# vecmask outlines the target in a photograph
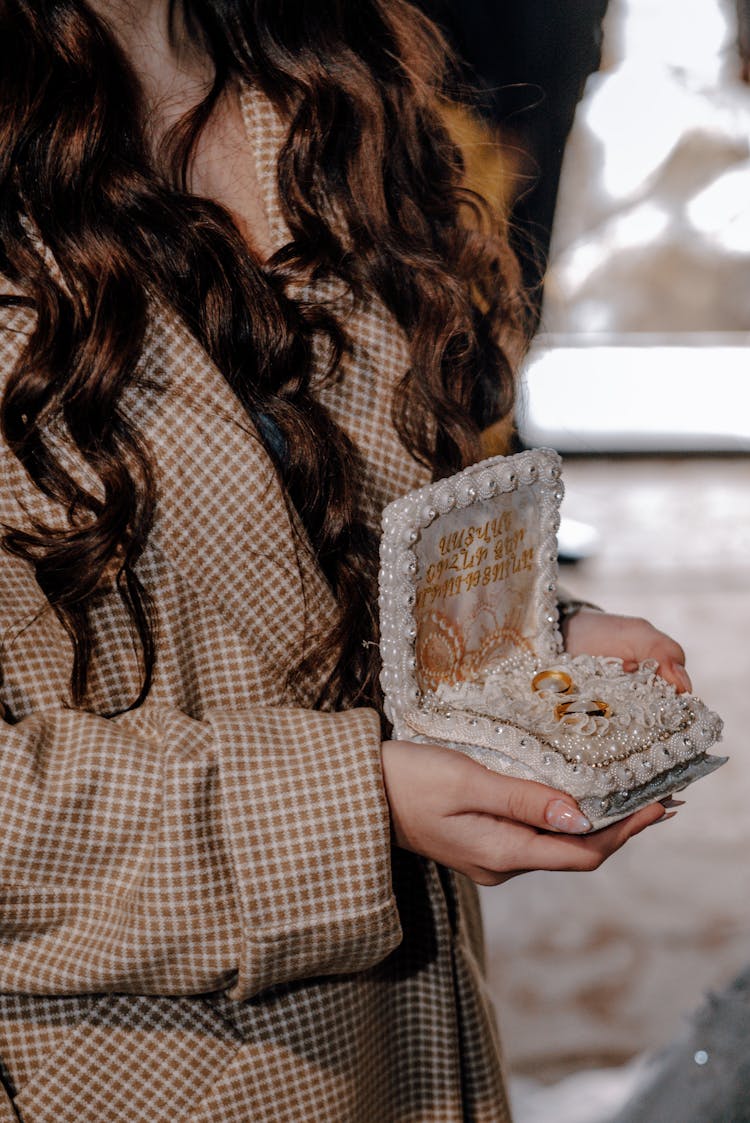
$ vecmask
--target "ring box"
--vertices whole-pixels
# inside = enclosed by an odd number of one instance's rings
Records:
[[[605,826],[717,769],[726,759],[706,752],[721,736],[722,720],[692,694],[680,694],[658,674],[655,661],[643,661],[635,671],[624,671],[621,659],[588,655],[569,656],[563,649],[557,611],[559,509],[564,493],[559,455],[552,450],[536,449],[505,457],[493,457],[394,501],[384,510],[380,568],[381,678],[388,714],[396,738],[441,744],[460,751],[495,772],[544,783],[573,795],[595,828]]]

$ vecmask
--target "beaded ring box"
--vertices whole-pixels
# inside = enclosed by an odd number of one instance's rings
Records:
[[[620,659],[565,654],[558,625],[556,536],[563,490],[559,455],[539,448],[508,457],[494,457],[395,501],[384,510],[381,549],[380,594],[382,677],[387,713],[397,738],[438,743],[461,751],[493,771],[543,782],[572,794],[596,828],[612,823],[652,801],[667,796],[720,766],[726,760],[705,751],[721,737],[722,720],[693,695],[679,693],[657,674],[652,660],[627,673]]]

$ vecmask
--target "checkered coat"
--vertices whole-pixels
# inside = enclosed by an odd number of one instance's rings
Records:
[[[130,392],[125,407],[149,442],[157,473],[159,511],[139,572],[156,600],[159,621],[157,675],[146,705],[114,719],[99,716],[130,702],[140,678],[126,620],[115,596],[102,595],[94,609],[93,714],[67,707],[72,648],[25,562],[0,554],[0,588],[4,721],[0,726],[0,1120],[51,1123],[214,1123],[500,1121],[508,1119],[492,1014],[484,991],[476,900],[464,880],[392,846],[379,762],[379,722],[374,711],[320,712],[311,708],[318,683],[309,680],[290,695],[286,675],[320,625],[335,618],[333,596],[311,554],[292,548],[293,530],[275,470],[229,386],[175,315],[156,307],[140,365],[149,382]],[[319,393],[362,452],[368,468],[363,511],[374,526],[386,501],[426,481],[397,438],[390,419],[390,395],[408,362],[405,343],[386,312],[375,303],[348,321],[354,344],[342,382]],[[248,142],[254,145],[269,225],[278,244],[287,237],[276,201],[274,167],[282,126],[263,98],[244,94]],[[64,517],[32,485],[10,451],[1,449],[0,522],[17,527],[35,515],[52,524]],[[34,323],[28,310],[0,310],[0,374],[8,376]]]

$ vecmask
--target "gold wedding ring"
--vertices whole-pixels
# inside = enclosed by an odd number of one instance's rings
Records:
[[[538,672],[533,678],[531,684],[534,692],[546,692],[560,694],[570,693],[573,689],[574,685],[572,678],[564,671],[549,669]]]
[[[559,703],[555,708],[555,718],[559,721],[573,722],[577,716],[584,715],[588,716],[609,718],[612,713],[611,707],[605,701],[598,699],[574,699]]]

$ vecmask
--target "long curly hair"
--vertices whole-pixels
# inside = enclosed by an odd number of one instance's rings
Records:
[[[293,299],[293,284],[334,275],[361,301],[376,293],[406,333],[412,362],[394,398],[393,419],[405,447],[438,478],[477,458],[481,429],[510,413],[521,317],[512,257],[478,201],[462,185],[462,159],[439,111],[451,70],[437,29],[404,0],[185,0],[185,20],[213,62],[214,81],[203,101],[172,130],[168,170],[155,166],[146,135],[146,101],[136,76],[107,26],[80,0],[0,0],[0,269],[22,292],[35,314],[35,325],[20,362],[8,381],[0,415],[4,437],[39,489],[67,510],[66,525],[5,528],[3,547],[33,565],[37,581],[72,639],[72,704],[85,706],[92,641],[89,606],[110,579],[127,609],[142,660],[142,687],[133,707],[147,697],[154,672],[158,622],[137,569],[155,512],[156,489],[146,441],[121,407],[123,391],[135,379],[153,296],[175,308],[220,370],[257,426],[341,608],[335,630],[316,641],[334,665],[318,704],[377,700],[375,593],[377,545],[357,516],[358,452],[311,392],[311,352],[316,333],[329,337],[330,378],[336,378],[346,332],[327,310]],[[258,261],[224,208],[189,191],[191,158],[197,139],[230,83],[256,83],[289,122],[278,164],[279,197],[292,239],[264,265]],[[100,484],[89,488],[69,473],[49,432],[54,421]],[[48,269],[41,246],[52,252],[60,276]],[[283,435],[284,456],[268,432]]]

